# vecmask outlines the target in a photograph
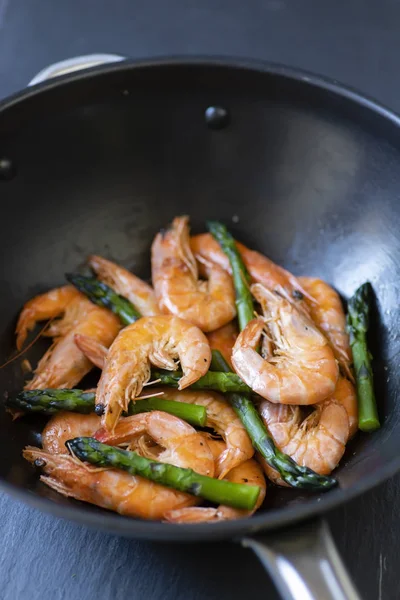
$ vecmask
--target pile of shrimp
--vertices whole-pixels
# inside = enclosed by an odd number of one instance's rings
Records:
[[[95,468],[79,461],[67,452],[64,441],[79,436],[92,436],[106,444],[122,446],[159,461],[191,469],[203,475],[261,487],[255,511],[263,504],[267,489],[266,479],[277,485],[285,485],[278,473],[256,454],[246,430],[223,394],[209,391],[195,391],[189,387],[208,372],[212,349],[219,350],[240,378],[253,390],[256,406],[277,447],[296,461],[322,475],[330,474],[341,460],[347,443],[357,430],[357,405],[351,365],[352,359],[342,303],[336,291],[322,280],[309,277],[296,277],[261,254],[236,243],[250,276],[258,314],[239,334],[236,319],[235,293],[228,259],[210,234],[191,236],[188,216],[174,218],[169,227],[156,235],[151,248],[152,286],[122,267],[99,256],[89,256],[88,264],[98,278],[133,303],[143,317],[123,328],[118,318],[107,309],[98,307],[72,286],[56,288],[32,299],[22,308],[16,330],[17,349],[21,350],[29,333],[39,321],[51,321],[42,334],[52,338],[52,344],[38,363],[25,389],[74,388],[94,366],[102,370],[96,391],[96,414],[58,413],[49,420],[42,434],[42,448],[26,447],[24,458],[42,467],[41,481],[62,495],[94,504],[127,516],[181,523],[210,522],[248,517],[250,513],[225,506],[200,506],[200,499],[113,468]],[[123,417],[129,402],[165,394],[168,399],[205,406],[207,414],[207,431],[200,431],[178,418],[160,410]],[[182,373],[178,389],[149,386],[152,366],[174,371],[179,365]]]

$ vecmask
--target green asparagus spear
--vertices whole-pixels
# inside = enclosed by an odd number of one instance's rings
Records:
[[[228,393],[227,397],[249,435],[256,450],[260,453],[270,466],[278,471],[283,481],[296,488],[314,490],[330,489],[337,483],[335,479],[319,475],[307,467],[299,467],[291,457],[281,452],[275,445],[262,420],[248,394],[234,393]],[[254,316],[254,308],[253,301],[249,286],[249,275],[233,238],[224,225],[217,222],[208,222],[208,229],[219,244],[224,252],[228,257],[230,262],[236,295],[236,303],[238,315],[239,326],[242,331]],[[211,368],[228,373],[231,369],[220,352],[214,350]]]
[[[319,475],[307,467],[300,466],[289,456],[280,451],[275,445],[274,441],[267,430],[259,414],[249,396],[246,394],[229,393],[226,396],[247,431],[255,449],[259,452],[271,467],[278,471],[283,481],[295,488],[316,491],[323,490],[327,490],[338,484],[334,478]],[[213,351],[213,360],[220,370],[230,371],[229,365],[219,351]]]
[[[190,423],[195,426],[199,427],[203,427],[206,425],[207,417],[207,412],[204,406],[193,404],[187,404],[183,402],[168,400],[161,397],[154,397],[141,400],[137,399],[129,404],[128,415],[131,415],[154,410],[164,411]]]
[[[78,274],[66,274],[67,280],[88,297],[91,301],[99,306],[107,308],[117,315],[125,326],[134,322],[140,318],[140,314],[129,300],[118,294],[114,290],[104,283],[93,277],[89,277]]]
[[[230,367],[226,359],[222,353],[218,350],[212,350],[212,357],[211,361],[210,368],[214,372],[219,372],[230,373],[231,371]]]
[[[95,401],[95,393],[87,392],[77,389],[47,389],[43,390],[25,390],[14,396],[10,396],[7,400],[7,405],[25,412],[51,415],[61,411],[68,411],[86,414],[96,412]],[[131,415],[154,410],[160,410],[176,416],[198,427],[206,426],[207,414],[205,407],[198,405],[168,400],[161,397],[151,397],[153,398],[139,399],[130,403],[127,415]]]
[[[77,389],[36,389],[34,390],[25,390],[14,396],[10,395],[6,402],[7,406],[30,413],[39,413],[47,415],[51,415],[61,411],[69,411],[86,414],[93,412],[95,407],[95,392],[87,392]]]
[[[209,371],[196,382],[190,386],[190,389],[198,390],[207,389],[222,392],[220,393],[233,392],[240,392],[251,393],[251,389],[234,373],[228,373]],[[176,388],[178,387],[179,381],[183,374],[179,371],[152,371],[152,380],[160,380],[160,384]]]
[[[360,286],[348,303],[348,312],[347,319],[350,342],[352,348],[354,368],[356,379],[358,401],[359,417],[359,429],[366,432],[370,432],[378,429],[380,425],[373,385],[373,374],[371,364],[371,355],[368,349],[367,340],[367,334],[369,326],[369,312],[370,308],[369,304],[371,289],[371,284],[368,282]]]
[[[201,475],[190,469],[183,468],[145,458],[134,452],[103,444],[91,437],[79,437],[66,442],[67,449],[79,459],[101,467],[110,467],[122,469],[133,475],[139,475],[154,482],[197,496],[218,504],[229,505],[239,509],[252,510],[256,503],[260,490],[259,486],[253,486],[220,480]]]
[[[220,244],[221,248],[228,258],[231,266],[233,279],[236,295],[236,305],[240,330],[243,330],[248,323],[254,318],[254,308],[252,295],[250,291],[250,277],[239,251],[236,246],[234,238],[228,231],[225,225],[215,221],[209,221],[207,224],[208,229],[216,241]]]

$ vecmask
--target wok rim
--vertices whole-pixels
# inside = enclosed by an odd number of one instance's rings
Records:
[[[334,509],[370,490],[389,479],[400,470],[400,456],[394,456],[378,473],[366,475],[359,482],[344,490],[337,488],[302,504],[255,514],[251,518],[238,520],[205,524],[183,525],[141,520],[125,517],[112,512],[90,512],[86,504],[84,509],[77,502],[75,506],[65,506],[57,503],[34,492],[17,486],[4,480],[0,480],[0,490],[31,506],[49,514],[109,533],[138,539],[165,542],[177,541],[188,542],[238,538],[261,531],[274,530],[317,516]],[[250,71],[286,79],[329,92],[354,104],[361,106],[391,122],[394,127],[400,127],[400,116],[390,109],[370,97],[336,80],[300,69],[276,63],[238,57],[200,56],[174,56],[135,60],[128,60],[67,74],[20,91],[0,101],[0,113],[4,112],[16,105],[39,95],[43,95],[54,88],[67,87],[74,83],[88,79],[104,77],[117,71],[132,71],[183,66],[192,67],[220,67],[225,69]]]

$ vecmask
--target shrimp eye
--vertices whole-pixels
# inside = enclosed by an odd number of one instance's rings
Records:
[[[304,299],[304,295],[298,290],[294,289],[292,293],[293,298],[297,300],[302,300]]]
[[[96,404],[94,410],[95,414],[98,416],[102,416],[104,413],[105,408],[103,404]]]
[[[34,462],[34,466],[38,468],[41,468],[46,466],[46,461],[41,458],[36,458]]]

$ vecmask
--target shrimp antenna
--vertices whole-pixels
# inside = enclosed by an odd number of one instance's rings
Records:
[[[20,351],[15,355],[9,359],[4,363],[0,366],[0,370],[4,368],[22,356],[36,343],[53,321],[54,321],[55,317],[51,318],[46,324],[38,333],[35,337],[25,348]]]

